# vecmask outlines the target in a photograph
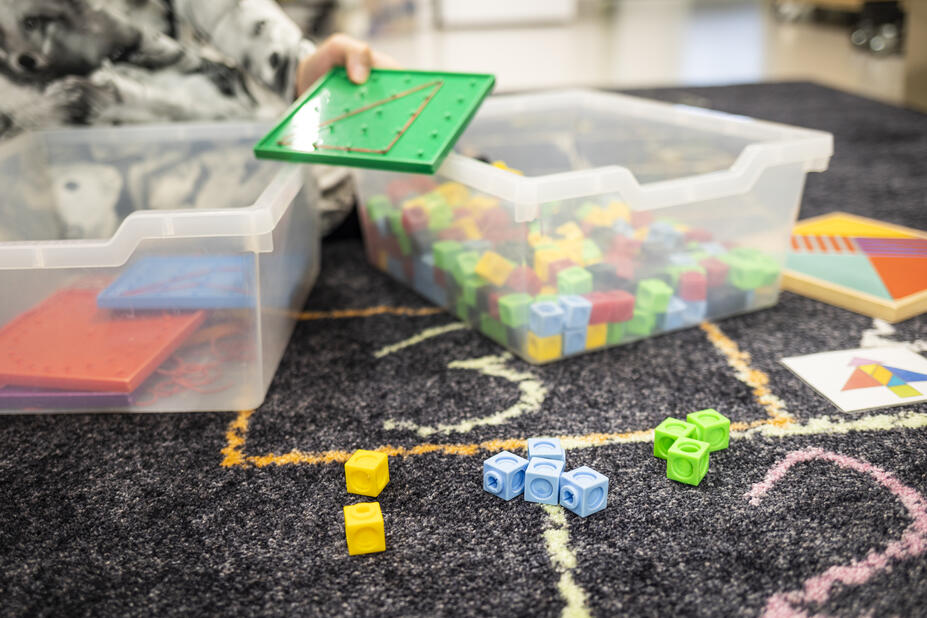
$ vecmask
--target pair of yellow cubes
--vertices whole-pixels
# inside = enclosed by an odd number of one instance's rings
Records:
[[[385,528],[381,508],[377,501],[344,506],[345,530],[349,554],[354,555],[381,552],[385,550]],[[383,453],[361,449],[355,452],[345,464],[346,489],[350,493],[373,497],[377,497],[389,481],[388,458]]]

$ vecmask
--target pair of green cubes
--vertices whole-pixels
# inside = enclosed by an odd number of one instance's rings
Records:
[[[685,421],[671,417],[664,420],[654,429],[654,456],[667,461],[667,475],[669,479],[696,486],[701,482],[708,470],[709,462],[709,453],[727,448],[729,444],[730,420],[712,408],[688,414]]]

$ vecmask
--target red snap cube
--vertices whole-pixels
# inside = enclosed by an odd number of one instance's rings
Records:
[[[608,254],[610,256],[634,257],[638,252],[642,243],[638,240],[621,236],[615,236],[612,241]]]
[[[499,299],[501,296],[510,293],[507,291],[501,290],[491,291],[488,298],[488,311],[492,317],[498,320],[499,318]]]
[[[466,240],[466,235],[463,229],[456,227],[450,227],[439,231],[437,235],[440,240],[449,240],[462,241]]]
[[[397,237],[390,235],[383,240],[381,247],[393,256],[397,256],[401,255],[401,249]]]
[[[706,270],[707,284],[710,287],[716,287],[724,284],[727,278],[729,267],[726,263],[714,257],[710,257],[701,261],[700,264]]]
[[[633,262],[628,256],[616,254],[608,254],[605,259],[606,262],[615,268],[616,274],[623,279],[629,280],[633,278],[634,270]]]
[[[428,224],[428,219],[427,215],[423,209],[418,207],[405,208],[402,213],[402,223],[404,228],[408,234],[427,228]]]
[[[436,266],[433,267],[434,275],[434,279],[437,286],[442,287],[446,287],[446,276],[444,270]]]
[[[534,271],[534,270],[524,265],[516,267],[511,273],[505,283],[506,287],[517,292],[522,292],[533,295],[538,295],[543,284],[540,279]]]
[[[684,235],[685,240],[690,241],[705,242],[709,241],[714,237],[710,231],[703,228],[694,228],[686,231]]]
[[[690,301],[700,301],[706,299],[707,289],[707,280],[705,275],[700,272],[694,271],[687,271],[680,274],[679,278],[678,293],[683,300]]]
[[[611,308],[611,312],[608,322],[624,322],[632,319],[635,302],[635,296],[628,292],[623,290],[615,290],[602,293],[607,297]]]
[[[630,222],[633,228],[637,228],[649,225],[653,220],[653,214],[649,211],[631,211]]]

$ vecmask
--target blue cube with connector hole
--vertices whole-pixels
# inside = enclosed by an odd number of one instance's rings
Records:
[[[582,467],[563,473],[560,478],[559,504],[564,507],[582,517],[586,517],[605,508],[607,503],[608,486],[609,480],[606,476],[587,466]]]
[[[565,451],[558,438],[532,438],[527,440],[527,447],[529,460],[537,457],[562,461],[565,461]]]
[[[540,301],[532,304],[530,309],[529,318],[529,329],[539,337],[547,337],[556,335],[561,333],[563,329],[564,319],[564,312],[559,303],[551,301]]]
[[[559,303],[564,311],[564,326],[565,330],[584,328],[589,322],[592,309],[592,303],[587,299],[578,295],[567,295],[559,297]]]
[[[530,460],[525,471],[524,497],[526,501],[554,505],[559,503],[559,480],[564,468],[564,461],[536,457]]]
[[[526,477],[526,471],[529,461],[508,451],[503,451],[484,461],[483,466],[483,489],[505,500],[510,500],[524,492]]]

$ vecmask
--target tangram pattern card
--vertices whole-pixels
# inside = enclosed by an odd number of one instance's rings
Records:
[[[845,412],[849,412],[909,404],[927,400],[927,359],[905,347],[893,347],[858,349],[818,353],[802,356],[785,358],[780,361],[807,383]]]
[[[927,233],[841,212],[835,212],[798,222],[794,228],[783,279],[783,287],[788,290],[863,314],[895,322],[912,317],[927,310]]]

